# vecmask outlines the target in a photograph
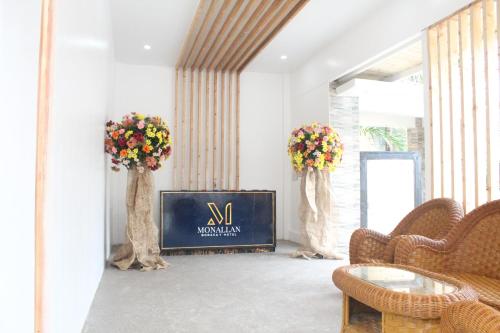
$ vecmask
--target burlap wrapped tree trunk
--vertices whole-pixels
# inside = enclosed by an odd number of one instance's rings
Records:
[[[304,171],[301,177],[301,200],[299,208],[299,215],[301,222],[301,247],[292,255],[295,257],[314,258],[337,259],[342,259],[342,257],[336,253],[336,238],[334,225],[331,216],[331,185],[329,172],[316,169]]]
[[[146,167],[141,174],[135,167],[128,170],[128,174],[127,193],[126,197],[127,213],[126,243],[120,246],[113,259],[113,264],[123,271],[133,266],[137,266],[143,271],[166,268],[167,264],[160,256],[160,251],[158,243],[158,230],[153,220],[153,179],[151,170]]]

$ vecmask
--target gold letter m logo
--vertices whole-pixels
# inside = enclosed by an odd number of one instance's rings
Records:
[[[225,224],[227,225],[231,225],[232,223],[232,203],[227,203],[225,207],[225,218],[222,215],[215,203],[207,203],[207,204],[210,209],[212,213],[213,217],[209,220],[207,225],[215,225],[216,220],[218,224],[222,224],[225,220]],[[214,220],[215,217],[215,222]]]

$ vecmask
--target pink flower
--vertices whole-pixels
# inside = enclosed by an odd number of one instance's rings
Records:
[[[137,125],[138,129],[143,129],[145,125],[144,122],[144,121],[141,120]]]
[[[146,162],[147,166],[151,168],[151,167],[155,167],[157,163],[156,159],[154,157],[148,156],[150,157],[146,157]]]
[[[127,142],[127,146],[132,149],[133,148],[137,145],[137,140],[133,137]]]
[[[119,133],[122,134],[126,131],[122,128],[122,129],[119,130]]]
[[[114,147],[112,147],[112,151],[114,155],[115,154],[117,153],[117,149]]]

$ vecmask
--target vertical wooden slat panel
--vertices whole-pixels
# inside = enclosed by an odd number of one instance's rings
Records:
[[[221,76],[221,112],[220,116],[221,126],[221,130],[220,153],[220,189],[225,189],[224,176],[224,166],[225,162],[224,157],[225,149],[225,145],[224,143],[225,139],[224,134],[225,136],[225,81],[226,73],[222,71]]]
[[[212,164],[213,168],[212,173],[212,178],[213,190],[217,189],[217,151],[218,133],[217,124],[218,114],[217,110],[218,106],[217,107],[218,85],[218,75],[217,71],[214,71],[213,94],[213,147]]]
[[[46,182],[47,155],[49,134],[50,102],[51,84],[53,20],[53,2],[50,0],[43,0],[41,4],[41,17],[39,58],[38,69],[37,123],[36,161],[35,196],[35,211],[34,222],[35,242],[34,246],[35,250],[34,287],[34,328],[36,333],[40,333],[43,331],[44,317],[45,312],[43,299],[45,295],[44,285],[45,267],[45,245],[44,236],[45,230],[44,225]]]
[[[210,92],[209,94],[210,86],[210,73],[207,69],[205,72],[205,107],[204,111],[205,119],[205,141],[204,139],[205,151],[204,185],[204,189],[206,192],[209,188],[208,183],[209,185],[208,178],[209,162],[210,142],[209,137],[210,103]]]
[[[467,34],[466,26],[464,26],[464,21],[467,17],[462,13],[460,13],[458,19],[458,38],[459,36],[458,45],[459,67],[460,97],[460,122],[461,144],[461,160],[462,176],[461,180],[462,190],[462,206],[465,211],[467,208],[467,184],[466,179],[467,169],[466,155],[466,151],[465,124],[465,102],[464,79],[464,68],[465,64],[464,49],[464,44],[465,37],[464,33]]]
[[[439,90],[438,76],[436,63],[437,61],[437,35],[435,29],[427,29],[427,39],[428,65],[429,73],[428,71],[429,87],[429,124],[430,128],[429,132],[430,148],[430,152],[429,156],[431,169],[430,171],[431,181],[431,198],[436,198],[435,183],[435,163],[434,140],[435,136],[434,134],[436,121],[435,123],[434,118],[435,116],[434,107],[438,104],[434,101],[438,98],[439,94],[436,90]]]
[[[194,127],[194,70],[190,69],[190,96],[189,111],[190,109],[189,118],[189,147],[190,147],[189,151],[188,182],[188,189],[193,190],[192,174],[193,176],[193,155],[194,149],[191,148],[194,147],[193,141]]]
[[[181,156],[180,171],[180,188],[185,189],[184,173],[185,169],[186,141],[186,71],[183,67],[182,72],[182,111],[181,128],[182,132],[181,136],[182,148]]]
[[[492,170],[491,134],[490,117],[490,113],[489,74],[488,39],[488,19],[488,15],[492,14],[491,9],[492,11],[491,1],[483,0],[482,3],[483,29],[483,42],[484,64],[485,86],[484,90],[485,96],[485,111],[486,133],[486,197],[488,201],[492,201],[492,175],[491,177]]]
[[[452,171],[453,175],[452,184],[453,184],[452,191],[454,193],[453,198],[459,201],[463,201],[462,175],[463,171],[461,158],[462,154],[461,149],[461,122],[461,97],[462,95],[460,83],[460,70],[459,33],[458,29],[459,21],[459,16],[455,15],[448,20],[449,59],[450,67],[449,66],[450,90],[450,147],[452,155]]]
[[[447,43],[447,54],[448,76],[448,88],[449,100],[448,104],[449,108],[449,125],[450,143],[449,147],[450,151],[451,181],[451,198],[455,199],[455,164],[453,143],[454,139],[454,134],[453,111],[453,92],[452,69],[452,57],[451,53],[452,49],[452,39],[451,41],[452,36],[450,32],[451,27],[450,24],[450,19],[446,23]]]
[[[437,35],[437,63],[438,71],[439,101],[438,99],[439,107],[439,127],[440,165],[440,197],[444,196],[444,150],[443,143],[444,139],[443,120],[443,104],[442,74],[441,57],[442,59],[441,51],[442,41],[440,29],[438,26]]]
[[[197,79],[197,148],[196,171],[196,190],[200,190],[200,179],[201,173],[200,175],[201,152],[201,137],[202,133],[201,129],[202,117],[202,72],[199,68]]]
[[[175,67],[175,76],[174,99],[174,132],[173,139],[174,147],[176,147],[178,140],[177,141],[178,133],[178,110],[179,78],[179,69]],[[178,176],[177,174],[178,170],[177,165],[178,159],[177,154],[178,156],[177,149],[173,154],[174,159],[173,172],[173,190],[178,189]]]
[[[232,174],[232,128],[233,127],[232,122],[232,98],[233,94],[232,83],[233,73],[229,71],[228,94],[228,125],[229,123],[228,130],[228,159],[227,182],[227,187],[230,191],[232,188],[232,184],[231,180]]]
[[[235,117],[236,125],[236,176],[235,184],[236,190],[240,190],[240,73],[236,73],[236,113]]]
[[[471,58],[472,66],[471,64],[472,80],[472,101],[473,105],[472,109],[473,115],[473,133],[474,149],[473,147],[474,155],[474,182],[475,186],[474,191],[474,203],[476,207],[479,205],[479,171],[478,148],[477,114],[478,101],[476,87],[476,52],[477,46],[481,38],[478,22],[480,19],[480,15],[477,6],[471,6],[471,22],[470,26],[471,32]]]

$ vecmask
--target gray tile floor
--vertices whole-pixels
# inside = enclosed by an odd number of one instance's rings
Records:
[[[334,268],[348,263],[345,261],[292,259],[288,256],[296,249],[296,244],[281,241],[275,253],[165,257],[171,266],[165,270],[150,272],[129,271],[123,272],[111,267],[106,269],[88,316],[83,333],[95,333],[220,332],[340,332],[342,299],[340,291],[331,283],[331,274]]]

